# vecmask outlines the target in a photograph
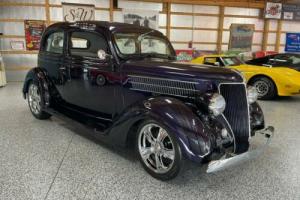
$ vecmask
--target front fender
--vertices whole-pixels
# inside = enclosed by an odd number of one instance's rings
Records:
[[[131,126],[137,122],[143,120],[149,119],[153,119],[161,123],[171,131],[177,138],[180,145],[184,152],[185,156],[197,162],[201,161],[204,156],[208,155],[211,151],[211,141],[209,135],[209,131],[203,123],[199,118],[192,110],[192,109],[181,101],[177,99],[169,97],[154,97],[145,100],[136,104],[123,113],[114,125],[112,129],[109,134],[114,141],[121,138],[124,143],[126,143],[127,133],[125,137],[124,136],[124,132],[128,133]]]
[[[33,82],[38,85],[41,95],[42,99],[40,100],[43,102],[41,102],[43,106],[48,106],[50,103],[49,84],[49,82],[45,73],[41,68],[37,67],[35,68],[33,68],[29,71],[28,72],[25,78],[25,79],[22,92],[23,94],[23,96],[26,100],[26,95],[28,92],[28,88],[30,83]]]

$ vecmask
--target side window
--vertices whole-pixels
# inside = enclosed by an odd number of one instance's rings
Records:
[[[217,58],[215,57],[208,57],[204,59],[204,64],[211,65],[215,65],[216,61],[217,63]]]
[[[275,57],[270,59],[269,62],[271,65],[276,66],[281,66],[288,65],[292,63],[289,57],[290,56],[284,55],[278,55],[280,56],[275,56]]]
[[[56,54],[61,54],[63,53],[64,37],[64,33],[62,32],[55,32],[51,34],[50,34],[47,39],[46,42],[44,51],[45,50],[47,52],[58,53]]]
[[[90,57],[97,58],[97,51],[101,49],[108,53],[108,45],[106,39],[102,36],[98,34],[89,32],[72,32],[70,36],[70,46],[69,53],[72,55],[86,57]]]

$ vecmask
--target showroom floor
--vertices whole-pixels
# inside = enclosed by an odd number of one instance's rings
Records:
[[[205,166],[198,166],[188,163],[184,171],[177,179],[167,182],[158,181],[147,174],[136,159],[132,156],[93,141],[69,128],[65,123],[55,118],[44,121],[39,121],[33,118],[21,94],[21,83],[11,83],[0,89],[0,200],[23,199],[61,199],[165,199],[261,199],[289,199],[300,200],[300,138],[299,134],[300,112],[300,97],[279,98],[275,101],[261,102],[264,111],[265,111],[267,123],[275,126],[276,134],[268,150],[259,158],[235,168],[213,174],[205,174]],[[259,144],[258,140],[253,144]]]

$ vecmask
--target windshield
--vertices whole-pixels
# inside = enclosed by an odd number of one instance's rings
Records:
[[[294,55],[290,57],[290,62],[294,65],[300,64],[300,56],[298,55]]]
[[[235,57],[225,57],[221,58],[223,59],[225,66],[234,66],[243,64],[243,63],[239,58]]]
[[[114,36],[117,47],[122,55],[126,56],[135,55],[142,56],[144,55],[154,57],[167,57],[174,56],[172,47],[170,47],[170,45],[169,41],[162,37],[161,37],[150,35],[153,31],[151,31],[147,33],[118,33],[114,34]]]

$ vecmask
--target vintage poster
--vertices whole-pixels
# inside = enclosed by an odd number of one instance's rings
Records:
[[[243,51],[241,52],[251,51],[252,45],[253,35],[255,27],[255,25],[253,24],[231,24],[230,29],[230,36],[229,47],[228,47],[230,51]]]
[[[282,3],[267,2],[265,8],[265,18],[270,19],[281,19],[282,11]]]
[[[158,11],[140,10],[134,10],[124,9],[123,13],[124,23],[134,24],[136,25],[143,26],[154,29],[158,29],[159,23],[158,24],[159,17],[159,13]]]
[[[300,52],[300,33],[286,33],[286,42],[285,51],[288,52]]]
[[[27,50],[39,50],[40,45],[40,41],[43,33],[46,27],[45,21],[41,20],[25,20],[24,23],[25,31],[26,49]]]
[[[282,11],[283,12],[282,19],[287,20],[289,20],[300,21],[300,5],[298,4],[283,4]]]
[[[73,22],[78,21],[84,21],[95,20],[95,6],[90,4],[83,4],[65,3],[63,1],[62,5],[63,11],[63,21]]]

